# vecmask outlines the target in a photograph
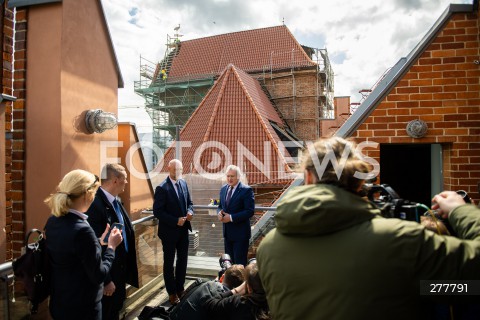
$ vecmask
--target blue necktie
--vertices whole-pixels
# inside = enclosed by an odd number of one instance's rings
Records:
[[[123,238],[123,241],[125,245],[125,249],[128,253],[127,237],[126,236],[126,228],[125,224],[121,211],[120,207],[117,200],[115,199],[113,202],[113,206],[117,215],[117,216],[119,223],[123,224],[122,234]]]
[[[177,189],[179,199],[183,213],[186,213],[186,206],[184,192],[183,194],[182,188],[179,182],[177,181],[175,184],[175,185]]]

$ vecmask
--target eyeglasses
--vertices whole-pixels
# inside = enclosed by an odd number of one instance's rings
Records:
[[[94,174],[95,180],[87,189],[87,191],[95,187],[97,183],[98,181],[99,183],[99,178],[96,174],[95,176]]]

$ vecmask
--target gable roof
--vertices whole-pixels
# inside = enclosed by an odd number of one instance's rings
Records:
[[[195,173],[203,173],[218,174],[217,178],[223,176],[223,168],[230,164],[236,164],[246,173],[249,184],[267,183],[276,184],[283,184],[292,180],[283,176],[278,172],[291,173],[287,160],[290,156],[287,151],[281,152],[279,145],[280,139],[271,123],[275,123],[278,127],[285,128],[284,123],[257,81],[246,73],[230,64],[212,87],[198,107],[189,119],[180,133],[181,141],[191,142],[190,147],[182,149],[182,160],[185,173],[191,173],[190,165]],[[175,157],[175,149],[173,145],[166,152],[163,159],[161,171],[165,171],[169,161]],[[247,159],[250,151],[258,160],[257,165],[264,169],[258,168]],[[203,152],[199,151],[202,145],[207,147]],[[244,164],[237,163],[239,157]],[[210,171],[209,165],[215,166]]]
[[[114,62],[118,77],[118,88],[124,88],[124,83],[123,78],[117,58],[115,49],[113,44],[111,35],[110,30],[107,23],[105,13],[103,6],[102,1],[98,0],[97,2],[99,6],[101,12],[101,16],[103,17],[102,21],[106,29],[107,33],[107,37],[109,40],[109,45],[111,49],[114,61]],[[9,0],[7,4],[8,8],[21,7],[31,6],[36,5],[52,3],[61,2],[64,0]]]
[[[168,77],[184,77],[196,75],[219,75],[230,63],[247,72],[259,72],[272,65],[274,69],[289,69],[293,67],[307,67],[316,66],[316,63],[312,61],[285,25],[279,26],[236,32],[179,42],[178,52],[174,56]]]
[[[403,57],[397,62],[358,108],[339,129],[334,136],[345,137],[350,137],[358,128],[370,115],[408,71],[448,22],[453,14],[458,13],[468,13],[474,11],[474,6],[465,4],[451,4],[443,13],[426,34],[409,54],[407,57]]]

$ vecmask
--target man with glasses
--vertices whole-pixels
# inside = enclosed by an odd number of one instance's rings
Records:
[[[104,283],[104,289],[102,301],[102,320],[115,320],[119,319],[119,313],[126,298],[126,283],[138,288],[138,272],[137,268],[134,230],[130,220],[129,216],[118,197],[120,193],[124,192],[127,181],[127,176],[125,168],[118,164],[107,164],[102,168],[101,177],[101,186],[98,190],[94,200],[87,212],[88,217],[88,221],[97,236],[100,237],[105,230],[107,223],[111,226],[115,223],[119,223],[123,226],[122,233],[124,241],[118,246],[115,255],[115,259],[109,274]]]
[[[187,266],[189,239],[188,230],[192,231],[191,222],[193,215],[193,205],[186,182],[181,177],[183,170],[183,166],[180,160],[174,159],[168,163],[169,176],[156,188],[154,197],[153,210],[154,216],[159,220],[158,231],[158,235],[162,242],[164,263],[163,266],[163,272],[166,289],[169,295],[169,300],[172,305],[178,304],[184,293],[184,286]],[[177,254],[176,267],[174,268],[175,253]]]

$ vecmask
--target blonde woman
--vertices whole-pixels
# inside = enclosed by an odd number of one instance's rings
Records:
[[[92,202],[99,185],[98,177],[91,173],[83,170],[73,170],[65,175],[59,184],[55,193],[50,195],[45,201],[52,213],[46,224],[47,249],[49,253],[52,271],[51,287],[52,289],[49,308],[53,319],[102,319],[101,301],[103,293],[103,282],[109,271],[115,256],[115,250],[122,240],[121,231],[113,229],[108,239],[108,248],[102,256],[101,244],[87,221],[88,216],[84,214]],[[107,225],[107,228],[101,238],[103,239],[111,226]]]

